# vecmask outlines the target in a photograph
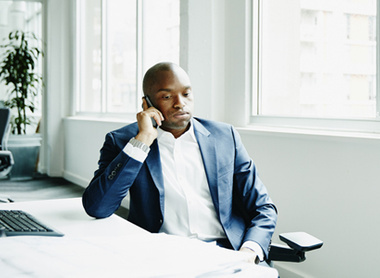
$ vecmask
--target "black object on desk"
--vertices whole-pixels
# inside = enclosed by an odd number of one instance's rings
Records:
[[[63,234],[48,226],[44,224],[30,214],[20,210],[0,210],[0,236],[18,236],[22,235],[45,236],[63,236]]]

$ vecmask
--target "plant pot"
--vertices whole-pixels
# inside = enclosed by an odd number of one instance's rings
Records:
[[[10,178],[13,180],[26,180],[33,179],[36,172],[39,154],[42,139],[40,134],[34,134],[30,135],[10,135],[8,142],[8,150],[12,153],[14,160],[14,164],[10,173]]]

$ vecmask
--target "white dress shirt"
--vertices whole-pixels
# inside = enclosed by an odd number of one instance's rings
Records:
[[[189,130],[176,139],[171,133],[163,130],[158,127],[158,142],[160,153],[164,183],[165,194],[164,215],[164,221],[160,231],[165,233],[196,238],[203,240],[210,241],[226,237],[215,210],[210,193],[203,162],[198,144],[194,132],[192,124]],[[125,147],[123,151],[131,157],[143,163],[147,155],[142,149],[134,147],[129,142]],[[261,261],[263,260],[263,252],[260,246],[256,242],[248,241],[242,245],[255,251]]]
[[[160,231],[165,233],[185,236],[194,237],[204,240],[211,240],[225,238],[225,234],[219,221],[212,201],[201,155],[197,141],[194,134],[192,125],[189,130],[177,139],[169,132],[158,129],[158,142],[160,153],[165,189],[165,209],[164,222]]]

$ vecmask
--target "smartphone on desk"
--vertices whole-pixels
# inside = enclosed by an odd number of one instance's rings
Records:
[[[148,107],[154,107],[148,96],[144,96],[145,99],[148,105]],[[153,127],[157,128],[158,124],[157,126],[157,123],[154,118],[151,118],[152,123]]]

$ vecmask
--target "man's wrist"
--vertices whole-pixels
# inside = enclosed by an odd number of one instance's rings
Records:
[[[132,146],[138,148],[142,150],[146,153],[149,153],[150,149],[149,146],[148,146],[144,143],[140,141],[135,138],[131,138],[129,142]]]
[[[138,140],[134,138],[132,138],[126,145],[123,150],[123,152],[130,156],[132,158],[142,163],[144,162],[150,150],[150,148],[143,143]]]
[[[258,255],[255,250],[252,249],[248,247],[241,247],[240,251],[253,253],[254,254],[254,258],[252,262],[256,264],[259,264],[260,263],[260,259]]]
[[[134,138],[139,141],[143,143],[147,146],[150,146],[157,137],[158,136],[150,133],[143,132],[139,132]]]
[[[257,254],[259,261],[263,261],[264,259],[264,253],[260,245],[256,242],[248,240],[249,241],[245,241],[241,247],[242,248],[247,248],[253,251]]]

